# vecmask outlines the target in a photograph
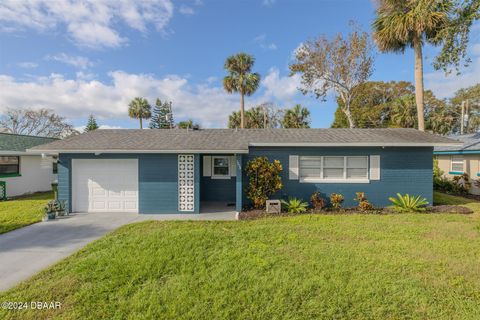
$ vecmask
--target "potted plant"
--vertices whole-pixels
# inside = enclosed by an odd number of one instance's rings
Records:
[[[45,220],[52,220],[56,218],[58,216],[64,216],[66,213],[66,206],[65,201],[55,200],[50,200],[46,205],[44,209],[45,213]]]

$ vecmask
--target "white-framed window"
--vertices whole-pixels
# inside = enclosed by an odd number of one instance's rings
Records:
[[[229,179],[230,177],[230,168],[229,157],[227,156],[213,156],[212,159],[212,178],[215,179]]]
[[[464,171],[464,160],[463,156],[453,155],[451,159],[451,172],[459,172],[463,173]]]
[[[349,182],[368,183],[368,156],[299,156],[299,166],[300,182],[322,182],[326,183],[333,182]]]

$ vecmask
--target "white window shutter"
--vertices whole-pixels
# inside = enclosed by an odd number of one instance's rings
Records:
[[[230,169],[229,169],[231,178],[236,176],[236,156],[230,156],[229,159],[229,163]]]
[[[370,155],[370,180],[380,180],[380,155]]]
[[[203,156],[203,176],[206,177],[210,177],[212,174],[212,161],[211,156]]]
[[[289,155],[289,179],[292,180],[298,180],[299,178],[299,159],[298,155]]]

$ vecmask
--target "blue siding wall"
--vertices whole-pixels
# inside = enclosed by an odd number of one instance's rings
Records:
[[[203,176],[203,171],[200,174],[200,197],[201,201],[207,201],[230,202],[235,202],[236,196],[236,177],[231,177],[228,179],[212,179],[211,177],[207,177]],[[200,161],[200,170],[203,170],[203,154]],[[208,156],[212,156],[209,153]],[[224,156],[230,156],[229,154]]]
[[[69,206],[71,211],[71,159],[117,159],[136,158],[139,162],[139,213],[178,213],[178,154],[103,154],[96,156],[93,154],[60,154],[59,158],[58,173],[58,187],[59,199],[68,201]],[[200,192],[199,176],[200,168],[199,155],[195,155],[195,176],[196,180],[195,189],[195,209],[194,213],[198,213],[200,208],[199,204]]]
[[[229,179],[212,179],[209,177],[203,177],[202,175],[201,180],[200,192],[201,196],[201,201],[207,201],[230,202],[235,202],[236,196],[236,178],[232,177]]]
[[[320,191],[326,199],[332,193],[342,193],[345,198],[344,207],[355,206],[355,192],[365,192],[368,199],[376,206],[386,206],[391,204],[387,197],[393,196],[398,192],[403,194],[407,193],[415,195],[421,195],[426,198],[431,205],[433,196],[432,173],[432,156],[433,148],[427,147],[410,148],[400,147],[373,148],[359,147],[342,148],[338,147],[322,148],[281,148],[251,147],[248,155],[243,155],[243,164],[256,156],[266,156],[271,160],[278,159],[283,166],[282,179],[285,187],[273,197],[283,198],[296,197],[308,201],[311,194],[315,191]],[[301,183],[297,180],[288,180],[288,155],[322,155],[326,156],[331,155],[351,156],[366,155],[380,155],[381,175],[381,181],[371,181],[367,184],[337,184]],[[248,185],[248,179],[244,172],[243,177],[244,192],[243,197],[243,203],[249,203],[245,195],[245,189]]]

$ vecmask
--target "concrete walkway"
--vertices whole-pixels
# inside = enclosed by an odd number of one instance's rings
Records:
[[[35,224],[0,235],[0,291],[4,291],[29,278],[38,272],[77,251],[90,242],[123,225],[135,222],[149,220],[236,220],[236,212],[224,212],[226,213],[198,214],[172,214],[150,215],[123,213],[105,213],[75,214],[66,218]]]

